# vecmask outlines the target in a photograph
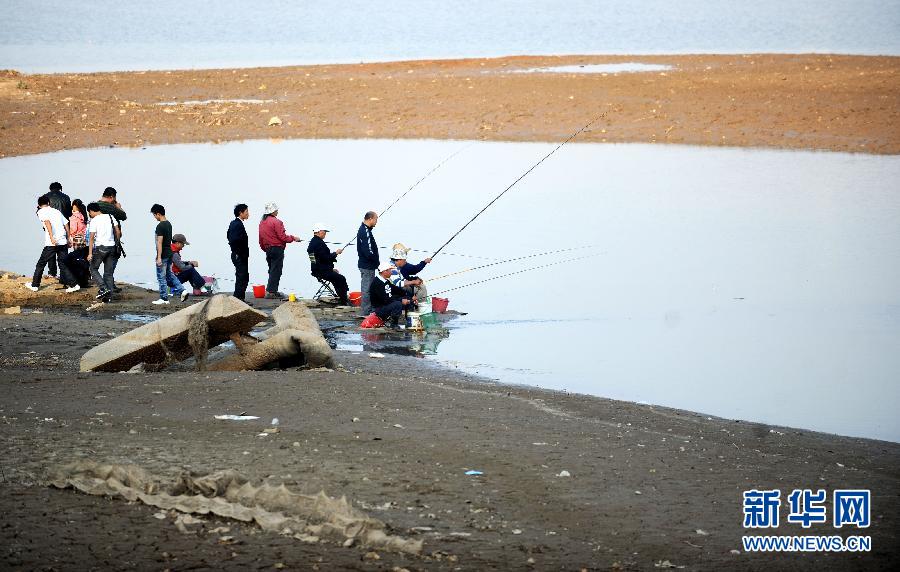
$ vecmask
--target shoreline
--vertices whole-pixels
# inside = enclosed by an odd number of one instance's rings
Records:
[[[354,138],[448,139],[558,142],[601,114],[606,114],[575,141],[601,143],[652,143],[824,150],[885,154],[900,154],[900,57],[817,54],[685,55],[583,56],[526,56],[231,69],[46,74],[23,75],[12,71],[0,72],[0,158],[75,148],[231,141],[251,139],[331,139]],[[518,73],[526,69],[570,65],[627,63],[669,64],[673,68],[663,72],[611,73]],[[225,100],[207,104],[187,104],[183,101]],[[274,116],[281,124],[268,125]]]
[[[900,444],[734,421],[691,412],[545,389],[505,385],[408,357],[369,358],[367,353],[335,352],[335,369],[200,373],[183,367],[158,373],[78,373],[78,359],[87,348],[140,325],[113,319],[123,311],[162,315],[180,308],[147,308],[150,292],[126,285],[121,302],[88,314],[78,300],[55,307],[35,298],[23,305],[45,307],[44,312],[0,316],[3,335],[0,410],[0,433],[7,448],[3,463],[4,563],[14,567],[75,567],[157,562],[161,567],[235,569],[258,567],[385,570],[459,570],[656,569],[664,562],[701,570],[771,567],[814,570],[893,569],[900,560],[895,548],[900,540]],[[200,522],[180,532],[174,512],[163,513],[152,507],[45,487],[48,474],[61,465],[77,460],[137,465],[160,476],[234,469],[255,483],[284,484],[293,492],[346,496],[353,506],[384,522],[391,534],[424,542],[422,552],[414,556],[324,542],[302,542],[221,517],[196,515]],[[864,488],[873,491],[872,526],[864,531],[820,525],[809,530],[784,523],[778,531],[748,531],[741,526],[741,492],[753,488],[824,488]],[[742,534],[870,534],[873,552],[855,554],[754,554],[741,551]],[[261,419],[241,423],[213,420],[215,414],[246,412]],[[278,433],[260,433],[279,417]],[[253,307],[269,311],[276,303],[265,301]],[[464,475],[470,468],[485,473],[479,477]]]

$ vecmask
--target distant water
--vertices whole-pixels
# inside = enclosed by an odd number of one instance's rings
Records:
[[[448,339],[422,339],[422,351],[464,370],[508,382],[671,406],[728,417],[900,442],[900,193],[900,156],[675,146],[569,144],[537,168],[465,230],[423,272],[433,294],[449,289],[450,307],[470,314],[450,322]],[[40,252],[42,231],[33,213],[36,196],[57,179],[74,198],[95,199],[106,185],[114,185],[129,216],[124,226],[128,257],[118,264],[117,278],[149,284],[155,281],[152,203],[165,204],[175,229],[191,240],[184,256],[201,261],[200,271],[220,277],[226,289],[234,276],[224,236],[235,202],[250,204],[251,279],[255,285],[265,281],[265,259],[257,244],[257,226],[264,202],[277,201],[288,231],[308,240],[316,220],[330,226],[329,241],[351,241],[366,209],[381,210],[445,157],[463,149],[380,219],[374,234],[383,247],[399,242],[431,253],[493,197],[554,146],[546,143],[467,143],[457,141],[295,140],[160,146],[141,149],[92,149],[1,159],[0,166],[6,221],[0,228],[0,268],[29,273]],[[316,290],[303,244],[288,246],[281,290],[309,297]],[[505,259],[590,244],[598,248],[529,259],[437,279],[485,263],[484,258]],[[469,283],[587,254],[595,257],[456,289]],[[360,286],[354,248],[337,259],[355,291]],[[368,333],[347,341],[365,350]]]
[[[461,1],[449,2],[398,0],[377,3],[354,0],[335,2],[282,0],[260,3],[233,0],[180,2],[173,0],[145,2],[43,0],[39,1],[0,0],[0,67],[32,72],[92,71],[229,67],[538,54],[609,54],[811,52],[900,55],[900,0],[588,0]]]

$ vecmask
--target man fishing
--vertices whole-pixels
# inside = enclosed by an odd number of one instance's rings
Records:
[[[334,265],[338,255],[344,251],[342,247],[333,252],[328,247],[324,241],[325,236],[329,231],[323,223],[315,223],[313,231],[313,236],[309,242],[307,250],[311,265],[311,275],[315,277],[332,283],[339,298],[339,305],[349,306],[347,295],[349,288],[346,278],[335,269]]]
[[[427,290],[423,280],[417,276],[433,259],[429,257],[424,259],[418,264],[408,263],[407,258],[410,249],[405,247],[401,242],[393,245],[391,261],[400,273],[400,277],[404,282],[410,286],[407,290],[410,295],[415,295],[419,300],[423,300],[427,298]]]
[[[361,277],[361,305],[362,317],[366,316],[372,312],[372,304],[370,296],[370,287],[375,279],[376,273],[380,263],[377,244],[371,230],[376,226],[378,219],[378,214],[373,211],[369,211],[364,215],[364,219],[358,230],[356,241],[358,257],[358,266]]]
[[[418,299],[414,296],[410,297],[406,291],[392,282],[391,277],[395,267],[386,261],[377,268],[378,272],[370,285],[369,296],[374,313],[384,322],[392,327],[397,327],[400,316],[410,304],[415,304]]]

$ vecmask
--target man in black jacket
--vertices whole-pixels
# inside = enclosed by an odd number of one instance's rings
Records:
[[[239,204],[234,207],[234,218],[230,223],[227,233],[227,238],[231,251],[231,257],[235,270],[235,284],[234,297],[245,301],[247,287],[249,283],[249,273],[248,269],[249,253],[248,236],[243,222],[249,218],[249,209],[247,204]]]
[[[418,301],[414,295],[411,299],[404,289],[393,284],[390,279],[393,271],[393,266],[387,262],[378,266],[378,272],[370,285],[369,294],[374,312],[382,321],[386,322],[390,321],[391,326],[396,327],[399,317],[410,304]]]
[[[377,223],[378,215],[374,211],[370,211],[365,214],[364,219],[358,230],[356,244],[359,261],[358,266],[361,277],[361,292],[362,298],[361,305],[362,317],[367,316],[372,310],[372,304],[369,297],[369,288],[375,278],[379,262],[378,246],[371,231]]]
[[[117,190],[112,187],[107,187],[103,192],[101,198],[96,201],[100,213],[104,215],[111,215],[115,220],[115,225],[118,229],[119,241],[121,246],[122,227],[121,222],[127,220],[127,215],[122,206],[117,200]],[[121,258],[125,256],[123,248],[116,257],[112,258],[111,267],[111,271],[113,275]],[[112,288],[115,293],[121,292],[121,288],[117,287]],[[114,278],[110,279],[114,285]]]
[[[307,250],[310,259],[312,276],[332,283],[338,296],[340,305],[349,305],[347,295],[349,288],[346,278],[334,269],[334,264],[338,255],[344,251],[342,247],[332,253],[324,241],[328,230],[323,223],[316,223],[313,230],[314,236],[310,239]]]
[[[50,206],[60,211],[68,222],[72,214],[72,210],[70,197],[66,194],[62,192],[62,185],[58,182],[52,182],[49,187],[49,191],[46,196],[47,196],[50,202]]]
[[[49,206],[61,212],[67,223],[72,214],[72,210],[70,197],[66,194],[62,192],[62,185],[58,182],[54,182],[49,185],[49,191],[46,195],[49,200]],[[58,271],[56,258],[52,258],[48,264],[48,273],[52,276],[57,276]]]

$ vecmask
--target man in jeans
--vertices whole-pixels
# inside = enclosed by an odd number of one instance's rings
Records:
[[[277,203],[271,202],[265,205],[263,218],[259,226],[259,247],[265,252],[269,271],[269,277],[265,297],[271,299],[285,299],[284,294],[278,291],[283,268],[284,252],[286,245],[292,242],[301,242],[301,239],[286,233],[283,222],[277,218],[278,212]]]
[[[249,209],[247,204],[239,204],[234,207],[234,218],[230,223],[227,233],[227,238],[231,251],[231,259],[235,269],[235,282],[234,297],[245,301],[247,287],[249,283],[248,265],[249,261],[249,247],[248,236],[243,222],[249,218]]]
[[[364,220],[358,230],[356,243],[358,256],[358,266],[361,277],[361,317],[367,317],[372,310],[372,304],[370,296],[370,287],[376,275],[376,271],[380,263],[377,244],[371,231],[377,223],[378,215],[373,211],[369,211],[364,216]]]
[[[181,285],[180,281],[174,275],[172,269],[172,252],[171,248],[172,234],[172,226],[165,216],[165,208],[159,204],[154,204],[151,208],[151,213],[158,222],[155,232],[156,248],[156,273],[159,286],[160,298],[151,303],[155,305],[169,305],[169,299],[168,284],[173,284],[172,294],[179,297],[183,303],[187,298],[188,293]]]
[[[61,212],[67,222],[72,214],[72,210],[70,197],[62,191],[62,185],[58,182],[54,182],[49,185],[49,191],[46,195],[50,201],[49,206]],[[56,277],[58,273],[57,268],[57,260],[54,258],[49,260],[49,275]]]
[[[38,198],[38,209],[36,213],[44,228],[44,247],[35,268],[31,284],[26,284],[27,288],[35,292],[39,290],[43,271],[50,261],[56,261],[58,265],[62,284],[67,287],[67,292],[73,292],[79,290],[76,280],[72,277],[63,261],[68,251],[69,237],[68,239],[69,227],[68,222],[60,211],[50,206],[50,200],[46,194]]]
[[[115,224],[111,215],[102,214],[99,206],[95,201],[87,205],[87,209],[90,220],[87,261],[90,263],[91,275],[99,289],[97,298],[106,303],[111,301],[115,285],[113,275],[114,268],[119,255],[116,241],[120,235],[119,227]],[[103,265],[103,277],[98,270],[101,264]]]
[[[106,187],[103,192],[101,198],[96,201],[99,207],[101,214],[108,215],[112,215],[115,219],[114,223],[118,228],[118,235],[121,242],[122,231],[121,222],[127,220],[127,215],[120,204],[117,199],[117,190],[112,187]],[[113,262],[112,271],[115,272],[120,257],[116,257]],[[114,287],[114,292],[120,292],[119,287]]]

